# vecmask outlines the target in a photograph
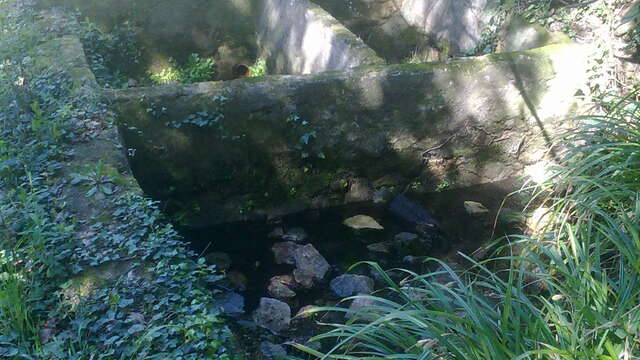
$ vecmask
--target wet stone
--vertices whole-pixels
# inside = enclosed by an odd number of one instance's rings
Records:
[[[296,285],[294,278],[290,275],[272,276],[268,289],[269,294],[275,298],[282,299],[286,299],[296,297],[296,293],[290,288]]]
[[[287,352],[285,348],[281,345],[274,344],[270,342],[265,342],[260,343],[260,350],[266,358],[276,360],[283,359],[287,356]]]
[[[221,296],[216,302],[216,305],[221,308],[224,313],[228,315],[233,316],[244,314],[245,310],[244,309],[245,304],[245,300],[243,296],[235,292],[229,292]]]
[[[482,204],[478,202],[472,201],[465,201],[464,204],[465,209],[468,214],[472,216],[481,216],[485,215],[489,213],[489,210]]]
[[[437,222],[424,207],[403,195],[398,195],[390,204],[390,212],[400,219],[416,227],[416,229],[422,230],[427,229],[434,229],[439,227]]]
[[[290,242],[283,242],[274,244],[271,249],[274,254],[276,264],[285,264],[294,265],[296,260],[295,259],[295,252],[301,246],[293,242],[289,241]]]
[[[304,229],[302,228],[296,227],[298,228],[293,228],[288,231],[284,234],[282,235],[282,239],[286,241],[289,241],[299,243],[304,242],[308,237],[308,235]]]
[[[267,329],[275,333],[278,333],[285,330],[289,327],[291,320],[291,310],[288,304],[276,299],[268,298],[261,298],[259,307],[256,310],[253,315],[253,319],[257,325]]]
[[[425,238],[413,233],[405,233],[407,232],[395,235],[392,245],[396,253],[402,256],[424,256],[428,255],[432,248],[433,242],[432,238]]]
[[[360,297],[353,300],[349,308],[349,312],[345,313],[345,318],[349,319],[353,317],[353,316],[357,316],[357,312],[362,311],[371,311],[367,308],[374,306],[378,303],[375,299],[362,297]]]
[[[364,215],[358,215],[349,218],[344,221],[343,224],[353,229],[360,230],[364,229],[377,230],[382,230],[385,228],[381,225],[374,219],[370,216]]]
[[[302,287],[308,289],[312,288],[314,284],[314,277],[309,273],[303,270],[297,269],[296,268],[293,272],[294,278],[297,284],[298,284]]]
[[[318,280],[322,280],[325,276],[330,267],[326,260],[317,250],[313,245],[309,244],[298,248],[297,248],[294,254],[296,269],[308,275],[313,279]],[[294,272],[297,281],[298,279],[298,275],[297,277]]]
[[[378,242],[380,243],[376,243],[368,245],[367,248],[369,251],[377,253],[389,253],[390,244],[387,242]]]
[[[331,281],[330,286],[331,290],[339,297],[347,297],[359,294],[369,294],[373,292],[374,282],[372,279],[366,276],[360,275],[345,274],[335,278]]]

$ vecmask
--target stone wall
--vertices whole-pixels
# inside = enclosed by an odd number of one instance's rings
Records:
[[[266,58],[270,73],[277,74],[304,74],[315,73],[330,70],[341,70],[364,65],[380,64],[385,63],[362,40],[352,33],[328,13],[318,6],[307,0],[262,0],[257,28],[259,45],[261,50],[262,56]]]
[[[49,0],[54,5],[61,5],[80,10],[82,14],[108,32],[115,26],[128,21],[139,28],[139,42],[145,54],[138,69],[143,72],[150,68],[158,70],[168,65],[168,59],[185,60],[190,53],[198,53],[205,56],[214,56],[217,60],[220,79],[231,79],[233,66],[240,62],[251,63],[256,59],[257,53],[254,17],[256,0],[233,0],[217,1],[199,0],[179,1],[157,0]]]
[[[159,199],[183,199],[189,207],[198,209],[196,223],[207,224],[267,216],[372,199],[384,189],[400,189],[417,179],[433,188],[446,182],[451,188],[511,179],[521,175],[524,168],[543,159],[550,148],[550,139],[574,104],[573,95],[585,80],[587,49],[580,45],[562,44],[526,51],[455,60],[444,63],[364,67],[345,72],[333,72],[304,76],[276,76],[257,79],[241,79],[230,82],[132,89],[113,93],[116,109],[123,124],[125,142],[133,156],[130,160],[138,179],[146,192]]]
[[[328,0],[314,0],[342,22],[351,30],[359,36],[380,55],[390,62],[400,62],[414,52],[423,50],[430,45],[440,47],[448,46],[452,54],[461,54],[477,46],[480,42],[483,30],[487,25],[494,13],[500,1],[494,0]]]

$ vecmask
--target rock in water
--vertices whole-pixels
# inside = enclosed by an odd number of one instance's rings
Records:
[[[376,243],[368,245],[367,248],[369,251],[377,253],[389,253],[389,249],[390,245],[388,242],[378,242],[380,243]]]
[[[297,248],[294,254],[296,269],[303,273],[307,274],[316,280],[322,280],[326,274],[330,267],[328,263],[322,255],[310,244]],[[298,276],[296,276],[297,281]]]
[[[253,315],[253,319],[256,324],[273,332],[278,333],[285,330],[289,327],[291,320],[291,309],[286,303],[272,298],[261,298],[259,307],[256,310]]]
[[[261,342],[260,349],[262,353],[266,358],[276,360],[283,359],[287,356],[287,352],[285,348],[281,345],[274,344],[270,342]]]
[[[468,214],[472,216],[481,216],[489,213],[489,210],[481,203],[473,201],[465,201],[464,204],[465,209]]]
[[[424,256],[428,255],[432,248],[434,239],[437,240],[436,236],[425,238],[413,233],[403,232],[395,235],[392,246],[396,253],[403,257],[408,255],[417,256]]]
[[[330,284],[330,287],[333,292],[340,297],[347,297],[359,294],[369,294],[373,292],[374,282],[372,279],[366,276],[359,275],[345,274],[333,279]]]
[[[369,216],[365,215],[356,215],[358,216],[351,217],[345,220],[343,224],[351,228],[360,230],[361,229],[367,229],[382,230],[385,228],[376,221],[376,220]]]
[[[296,285],[293,276],[289,275],[283,275],[281,276],[275,276],[270,279],[270,283],[268,287],[268,291],[270,295],[276,298],[281,299],[286,299],[296,297],[296,293],[290,288]]]
[[[287,264],[291,265],[295,264],[295,254],[296,250],[301,246],[293,242],[289,241],[290,242],[286,242],[278,243],[274,244],[271,249],[274,254],[276,264]]]
[[[390,203],[390,211],[397,217],[415,226],[419,229],[424,228],[428,229],[430,228],[435,229],[439,227],[437,222],[429,213],[426,209],[414,201],[403,195],[399,195]]]
[[[283,235],[282,234],[282,239],[286,241],[290,241],[298,243],[302,242],[306,240],[308,236],[305,230],[302,228],[296,227],[298,228],[293,228],[288,231]]]

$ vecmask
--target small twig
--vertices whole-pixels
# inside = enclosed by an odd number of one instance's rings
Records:
[[[422,155],[424,156],[433,151],[438,150],[444,147],[445,146],[459,134],[456,133],[447,138],[445,141],[438,145],[428,149],[423,152]]]
[[[462,129],[453,134],[446,139],[440,144],[426,150],[422,152],[422,156],[426,156],[429,153],[442,148],[445,146],[461,133],[460,132],[467,129],[469,124],[468,120],[463,127],[462,128]]]

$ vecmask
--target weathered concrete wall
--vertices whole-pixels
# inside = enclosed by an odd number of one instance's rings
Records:
[[[255,0],[226,0],[222,1],[196,0],[183,1],[145,0],[50,0],[51,5],[62,5],[78,9],[93,22],[108,30],[127,21],[139,27],[139,41],[143,47],[145,55],[140,66],[142,71],[152,68],[167,66],[169,56],[183,61],[190,54],[196,52],[206,56],[216,56],[220,79],[230,79],[233,66],[240,62],[250,63],[257,57],[254,16],[256,11]]]
[[[472,49],[479,44],[483,30],[486,26],[494,13],[499,1],[494,0],[314,0],[342,22],[351,30],[359,36],[380,55],[389,61],[398,62],[409,56],[415,51],[424,50],[428,45],[449,46],[452,53],[459,54]]]
[[[454,52],[463,52],[474,48],[481,40],[482,31],[491,18],[493,10],[500,4],[499,0],[403,0],[400,8],[400,12],[404,19],[411,25],[416,26],[425,33],[439,41],[447,41]]]
[[[199,209],[197,221],[207,224],[289,212],[371,199],[375,191],[389,185],[400,189],[416,178],[434,187],[445,182],[455,187],[498,181],[518,176],[524,167],[540,160],[549,149],[548,139],[573,105],[573,95],[585,79],[587,49],[577,45],[554,45],[525,52],[500,54],[433,64],[364,67],[345,72],[330,72],[307,76],[277,76],[260,79],[243,79],[225,83],[202,83],[194,85],[131,89],[114,93],[119,118],[124,123],[126,144],[135,155],[130,160],[144,189],[157,198],[184,199],[189,206]]]
[[[257,26],[258,34],[258,40],[262,55],[267,59],[267,65],[272,74],[304,74],[315,73],[330,70],[341,70],[364,65],[383,64],[383,60],[359,38],[350,31],[323,9],[307,0],[261,0],[259,22]]]

